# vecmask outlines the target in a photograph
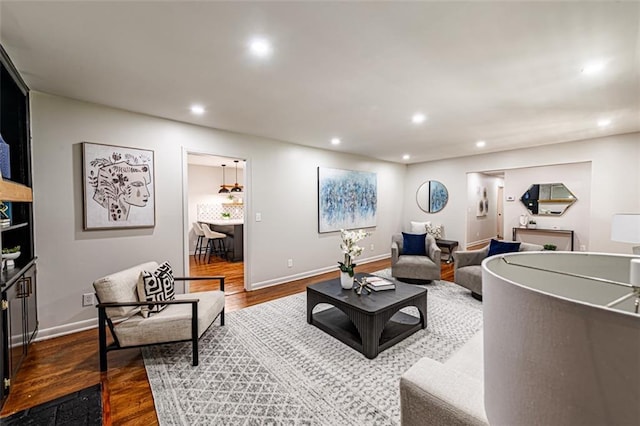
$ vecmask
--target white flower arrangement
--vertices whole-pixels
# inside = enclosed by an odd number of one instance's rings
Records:
[[[342,242],[340,247],[344,255],[344,261],[339,263],[341,272],[347,272],[352,278],[354,275],[354,267],[357,265],[353,262],[355,258],[362,254],[364,248],[357,245],[356,243],[361,240],[370,235],[370,233],[363,230],[349,231],[341,229]]]

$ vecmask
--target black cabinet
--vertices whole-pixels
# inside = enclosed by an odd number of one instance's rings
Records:
[[[0,318],[0,406],[4,403],[10,389],[12,379],[16,374],[28,351],[28,346],[37,333],[38,326],[36,288],[36,260],[33,233],[33,219],[30,127],[29,118],[29,90],[9,58],[2,46],[0,46],[0,134],[2,138],[0,145],[0,169],[3,175],[0,179],[0,209],[4,214],[0,213],[0,249],[15,249],[19,246],[20,256],[14,260],[12,266],[7,268],[7,260],[3,261],[0,276],[1,313]]]
[[[33,261],[30,266],[14,278],[2,294],[2,299],[5,306],[6,315],[3,315],[6,320],[8,335],[8,361],[7,370],[10,378],[15,375],[27,353],[28,345],[34,337],[37,330],[36,275],[36,266]],[[6,382],[3,387],[6,391],[9,386]]]

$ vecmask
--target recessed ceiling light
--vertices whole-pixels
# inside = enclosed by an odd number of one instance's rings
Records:
[[[598,120],[597,125],[600,127],[606,127],[610,125],[612,121],[609,119],[600,119],[602,120]]]
[[[205,110],[205,109],[203,106],[199,105],[192,105],[190,109],[193,114],[200,115],[204,114]]]
[[[332,138],[331,140],[331,144],[334,145],[339,145],[341,142],[342,141],[338,138]]]
[[[581,70],[583,74],[587,75],[591,75],[596,74],[600,72],[604,69],[605,65],[603,61],[596,61],[598,62],[593,62],[586,64],[585,65]]]
[[[420,112],[416,113],[412,116],[412,122],[418,124],[423,122],[426,120],[426,116],[422,113],[418,113]]]
[[[402,157],[403,160],[409,160],[411,158],[409,154],[404,154]]]
[[[252,54],[259,57],[265,57],[269,56],[272,52],[272,47],[269,41],[263,38],[256,38],[250,41],[249,47]]]
[[[476,144],[477,147],[481,148],[486,146],[486,142],[483,140],[479,140],[481,141],[477,141]]]

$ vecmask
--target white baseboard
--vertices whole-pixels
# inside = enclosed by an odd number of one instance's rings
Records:
[[[90,329],[97,328],[98,325],[97,318],[90,319],[62,325],[39,330],[34,341],[38,341],[45,340],[70,334]]]
[[[265,281],[253,283],[251,285],[250,291],[281,284],[288,282],[302,279],[337,270],[337,266],[333,265],[314,270],[302,272],[303,273],[296,274]],[[358,265],[365,264],[384,259],[390,258],[390,254],[383,254],[381,255],[375,256],[359,260],[357,263]]]

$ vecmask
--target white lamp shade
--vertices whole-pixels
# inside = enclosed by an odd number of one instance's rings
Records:
[[[615,214],[612,219],[611,232],[611,239],[615,241],[633,243],[640,243],[640,214]]]
[[[585,253],[530,252],[495,256],[484,261],[482,274],[483,292],[485,407],[489,423],[493,425],[615,425],[638,424],[640,417],[640,315],[633,313],[632,300],[627,300],[614,308],[606,308],[606,304],[629,292],[629,288],[599,281],[553,273],[548,270],[579,274],[628,283],[632,256]],[[543,268],[547,271],[513,265],[514,263]],[[508,265],[502,257],[513,263]]]

